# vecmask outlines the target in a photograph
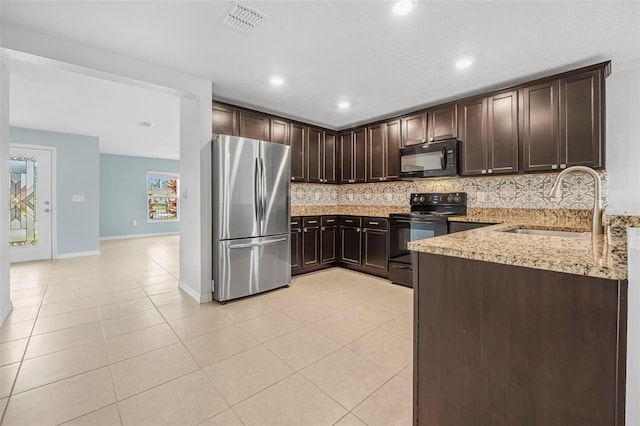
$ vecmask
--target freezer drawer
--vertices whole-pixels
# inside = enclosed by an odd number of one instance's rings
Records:
[[[214,267],[214,299],[221,302],[263,292],[288,285],[291,280],[290,253],[290,234],[282,234],[275,236],[219,241],[217,261]]]

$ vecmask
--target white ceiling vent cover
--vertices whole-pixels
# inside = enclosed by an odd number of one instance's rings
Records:
[[[237,2],[232,2],[232,3],[227,14],[223,20],[223,24],[229,27],[246,34],[248,33],[264,19],[266,15],[254,9]]]

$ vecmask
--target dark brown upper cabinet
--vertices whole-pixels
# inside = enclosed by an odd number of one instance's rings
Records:
[[[278,119],[272,118],[270,120],[270,141],[273,142],[285,145],[289,145],[289,132],[290,124],[286,121]]]
[[[486,149],[487,105],[487,100],[484,98],[476,98],[459,104],[459,129],[458,136],[461,141],[460,171],[462,175],[477,175],[486,173],[486,164],[485,153]]]
[[[521,89],[522,97],[522,131],[523,171],[544,171],[558,169],[559,163],[559,81],[550,81]]]
[[[603,93],[604,71],[600,69],[585,73],[566,77],[559,80],[560,122],[560,169],[576,165],[583,165],[595,168],[604,168],[604,120]]]
[[[426,110],[418,113],[401,118],[402,126],[402,147],[423,143],[427,142],[427,115]]]
[[[401,139],[401,121],[397,119],[385,123],[381,123],[368,127],[367,131],[368,147],[368,173],[367,180],[370,182],[376,182],[399,178],[399,147]]]
[[[519,138],[518,133],[518,92],[515,90],[489,97],[487,101],[488,113],[487,154],[487,174],[506,173],[516,173],[518,169]]]
[[[604,117],[602,93],[605,69],[601,68],[582,73],[525,87],[521,90],[523,101],[522,138],[524,171],[548,171],[561,170],[574,165],[583,165],[595,168],[604,168],[604,138],[603,129]]]
[[[307,127],[296,123],[291,123],[290,128],[290,136],[289,141],[291,157],[291,181],[306,181],[305,152],[307,137]]]
[[[513,173],[518,171],[518,105],[517,90],[497,94],[493,96],[466,101],[460,104],[459,131],[458,137],[462,141],[461,168],[461,175],[488,175],[502,173]]]
[[[323,179],[323,183],[337,183],[338,177],[337,169],[338,165],[338,136],[332,132],[323,132],[323,142],[322,159]]]
[[[340,166],[341,174],[340,183],[355,183],[366,182],[366,162],[367,148],[366,144],[367,138],[366,128],[360,128],[355,130],[341,133],[341,153]]]
[[[266,141],[270,141],[270,121],[267,115],[246,111],[240,111],[240,136],[250,138]]]
[[[320,129],[309,127],[308,130],[308,135],[306,155],[307,167],[307,182],[323,182],[323,169],[322,165],[323,147],[323,133]]]
[[[457,104],[448,104],[428,109],[427,112],[427,141],[435,141],[456,138],[457,136]]]
[[[217,135],[218,134],[235,136],[239,136],[239,112],[238,110],[221,105],[213,104],[212,111],[212,126],[213,134]]]

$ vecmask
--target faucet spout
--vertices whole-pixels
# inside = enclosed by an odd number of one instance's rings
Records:
[[[601,188],[601,179],[599,174],[591,168],[584,166],[572,166],[562,171],[557,177],[549,193],[549,197],[556,197],[558,192],[561,188],[561,184],[565,177],[570,174],[585,173],[591,175],[594,180],[594,204],[592,214],[592,234],[603,234],[602,217],[602,205],[600,196]]]

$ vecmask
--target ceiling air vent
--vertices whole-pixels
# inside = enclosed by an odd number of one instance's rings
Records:
[[[245,34],[249,33],[253,28],[259,24],[266,15],[254,9],[237,2],[233,2],[231,5],[227,14],[223,20],[223,24]]]

